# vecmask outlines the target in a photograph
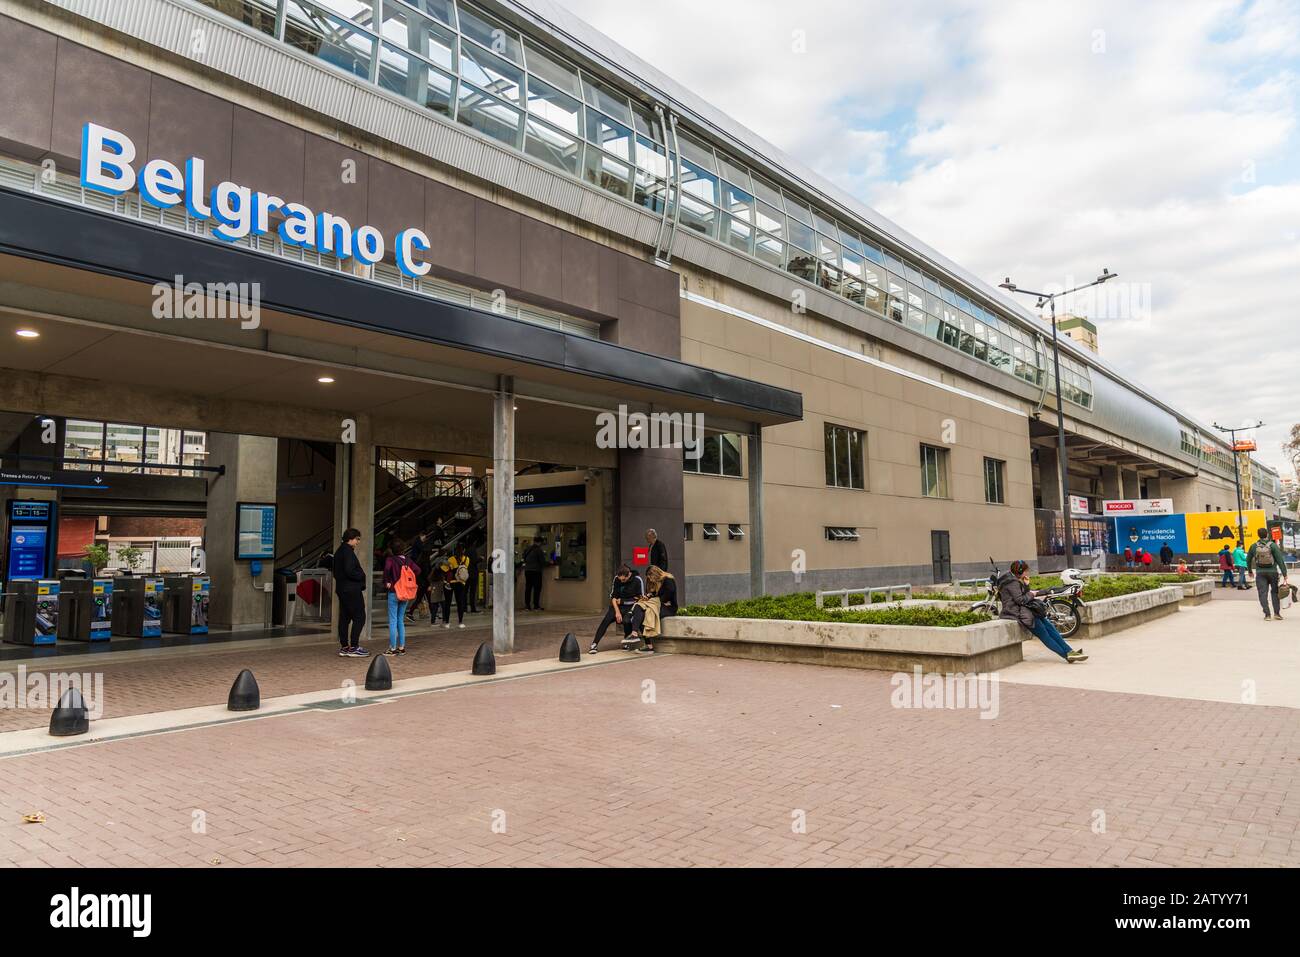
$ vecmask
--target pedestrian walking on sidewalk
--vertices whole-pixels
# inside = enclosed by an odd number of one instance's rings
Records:
[[[1247,589],[1246,578],[1248,563],[1248,558],[1242,542],[1238,541],[1233,551],[1233,563],[1238,577],[1237,586],[1238,590],[1243,590]]]
[[[1233,587],[1234,583],[1234,575],[1233,571],[1234,567],[1232,551],[1229,546],[1225,543],[1218,554],[1219,568],[1221,572],[1221,579],[1217,587]]]
[[[1285,556],[1277,543],[1270,538],[1267,529],[1261,527],[1257,532],[1258,540],[1252,546],[1248,559],[1248,567],[1254,571],[1258,598],[1264,613],[1265,621],[1282,620],[1280,605],[1279,584],[1287,585],[1287,569]],[[1271,595],[1271,613],[1269,602]]]

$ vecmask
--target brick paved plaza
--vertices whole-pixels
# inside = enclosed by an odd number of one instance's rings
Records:
[[[1027,644],[1028,661],[1004,672],[996,720],[983,720],[975,710],[903,710],[891,706],[890,674],[682,655],[630,660],[595,659],[596,666],[456,688],[344,709],[318,710],[7,758],[0,807],[0,864],[11,865],[760,865],[998,865],[1300,865],[1300,723],[1294,708],[1027,683],[1046,662]],[[1257,637],[1249,604],[1218,601],[1172,617],[1189,641],[1256,641],[1295,645],[1292,622]],[[1142,638],[1118,636],[1091,643],[1095,663],[1129,654]],[[1059,664],[1056,675],[1082,681],[1089,672]],[[21,815],[44,810],[46,824],[23,825]],[[231,658],[220,655],[223,683],[231,673]],[[1238,624],[1238,635],[1215,635],[1226,623]],[[554,652],[537,638],[536,656]],[[207,832],[193,832],[200,811]]]

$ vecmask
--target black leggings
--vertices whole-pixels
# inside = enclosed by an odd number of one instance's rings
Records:
[[[338,592],[339,612],[337,630],[341,648],[356,647],[364,627],[366,612],[364,596],[362,592]],[[350,624],[350,640],[349,636],[349,622]]]
[[[525,570],[524,575],[525,579],[524,600],[525,610],[541,610],[542,571]]]
[[[466,606],[466,584],[462,582],[456,582],[444,589],[444,597],[442,605],[444,622],[450,625],[450,613],[452,598],[454,594],[457,610],[458,624],[463,623]]]

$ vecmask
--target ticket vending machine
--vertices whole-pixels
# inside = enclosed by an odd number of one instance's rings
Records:
[[[32,581],[52,578],[57,564],[57,502],[45,500],[15,500],[7,502],[5,582],[9,583],[20,581]]]

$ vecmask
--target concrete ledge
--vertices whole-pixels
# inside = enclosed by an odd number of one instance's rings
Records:
[[[1025,633],[1016,622],[998,620],[951,628],[897,625],[674,616],[665,620],[656,648],[668,652],[906,672],[917,666],[930,673],[991,671],[1021,661]]]
[[[1180,602],[1180,607],[1188,607],[1209,602],[1212,598],[1215,584],[1213,580],[1206,578],[1191,582],[1180,583],[1179,587],[1183,588],[1183,596]]]
[[[1083,608],[1081,625],[1072,642],[1099,638],[1178,611],[1184,594],[1184,585],[1174,584],[1159,588],[1086,603]]]

